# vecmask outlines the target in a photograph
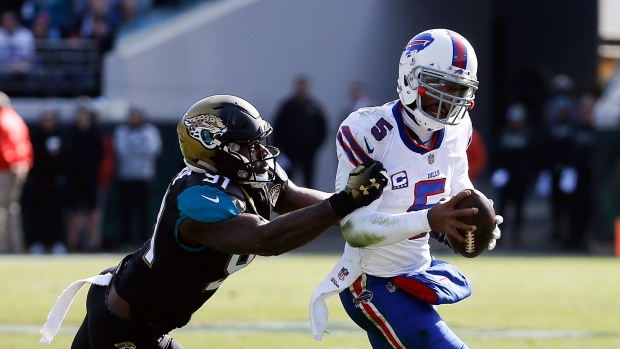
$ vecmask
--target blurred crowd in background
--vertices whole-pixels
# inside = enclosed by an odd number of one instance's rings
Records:
[[[160,6],[180,6],[191,1],[125,0],[27,0],[23,1],[3,1],[0,7],[0,90],[9,95],[1,104],[0,131],[0,190],[23,187],[23,193],[4,194],[0,211],[0,253],[54,253],[119,251],[134,249],[149,237],[159,201],[155,187],[161,174],[157,169],[165,158],[165,167],[173,173],[184,166],[180,158],[171,160],[165,153],[171,149],[178,150],[173,125],[154,125],[140,108],[130,108],[123,124],[103,125],[98,122],[97,110],[92,104],[76,102],[74,115],[66,119],[53,108],[44,109],[36,123],[26,125],[28,132],[15,132],[15,124],[8,97],[45,97],[98,96],[100,92],[100,58],[111,49],[117,34],[142,15]],[[546,81],[548,89],[544,106],[528,105],[527,101],[516,101],[506,109],[504,115],[493,116],[499,126],[486,139],[475,129],[468,153],[470,160],[470,175],[476,186],[495,191],[495,210],[505,218],[500,249],[521,250],[526,237],[527,201],[533,196],[550,207],[548,241],[562,251],[591,253],[588,242],[595,232],[603,208],[596,205],[601,196],[619,191],[620,154],[611,154],[603,159],[597,147],[602,131],[620,130],[620,111],[609,107],[601,99],[602,87],[577,96],[572,77],[558,73]],[[274,116],[274,141],[283,150],[279,161],[296,183],[312,187],[316,175],[315,152],[326,142],[332,142],[327,115],[320,101],[311,95],[311,77],[302,75],[294,77],[290,96],[283,97]],[[96,65],[83,90],[70,83],[70,69],[61,66],[59,72],[43,72],[39,58],[47,53],[37,50],[36,39],[51,42],[56,39],[91,39],[96,43]],[[350,82],[349,99],[343,106],[341,115],[331,116],[341,122],[352,110],[388,101],[373,101],[362,82]],[[114,233],[106,233],[104,216],[115,216]],[[23,155],[5,154],[12,141]],[[15,225],[13,216],[22,215],[23,223]],[[620,92],[616,82],[606,87]],[[11,114],[12,122],[2,121],[7,113]],[[12,182],[1,181],[5,172]],[[52,84],[41,84],[42,79],[51,79]],[[299,128],[306,130],[305,137],[299,134]],[[82,68],[78,78],[86,79]],[[58,86],[69,86],[65,92]]]
[[[134,107],[129,109],[125,122],[106,129],[99,124],[96,109],[87,103],[76,105],[71,124],[62,124],[58,110],[47,108],[43,110],[36,124],[27,125],[21,121],[9,103],[4,103],[0,108],[0,162],[4,164],[7,177],[22,178],[6,184],[19,192],[10,196],[12,203],[4,195],[0,209],[0,252],[41,254],[49,252],[57,254],[72,252],[102,252],[106,250],[124,250],[136,248],[150,236],[152,221],[150,209],[152,196],[155,184],[157,159],[162,151],[162,139],[158,128],[150,123],[142,110]],[[116,235],[103,237],[103,222],[106,206],[111,212],[107,214],[117,218]],[[113,203],[107,200],[112,181],[115,189]],[[17,164],[24,164],[28,169],[22,174],[17,172]],[[10,124],[6,115],[13,116]],[[0,186],[5,187],[4,180]]]
[[[100,85],[102,58],[113,46],[116,39],[123,31],[139,25],[146,15],[159,8],[186,6],[199,0],[8,0],[4,0],[0,6],[0,89],[13,96],[38,97],[54,97],[99,96],[101,91]]]

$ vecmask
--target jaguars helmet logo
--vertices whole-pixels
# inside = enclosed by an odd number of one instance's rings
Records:
[[[226,132],[227,132],[227,128],[218,116],[211,114],[200,114],[195,116],[189,117],[184,120],[184,125],[187,127],[188,133],[191,137],[199,141],[205,148],[210,149],[217,147],[220,143],[218,138]]]

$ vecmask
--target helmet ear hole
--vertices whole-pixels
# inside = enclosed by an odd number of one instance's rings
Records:
[[[409,85],[409,84],[408,80],[406,76],[403,76],[403,79],[405,87],[408,87]]]

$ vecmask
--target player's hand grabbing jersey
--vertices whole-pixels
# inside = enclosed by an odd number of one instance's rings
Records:
[[[368,206],[357,210],[343,219],[341,225],[346,240],[345,255],[349,260],[358,262],[364,272],[377,276],[386,277],[424,270],[430,265],[431,259],[428,242],[429,223],[426,217],[426,210],[443,198],[473,186],[469,178],[466,151],[470,141],[472,128],[468,113],[459,125],[446,127],[434,133],[430,142],[425,147],[415,142],[404,123],[401,103],[395,101],[379,107],[362,108],[351,114],[340,126],[336,142],[338,158],[338,167],[336,179],[336,191],[343,189],[351,169],[370,158],[381,161],[384,165],[391,183],[385,188],[382,197]]]
[[[185,245],[178,239],[178,226],[185,219],[189,218],[200,222],[211,223],[222,221],[243,213],[253,213],[269,219],[280,194],[286,189],[287,181],[286,175],[278,165],[278,177],[263,188],[237,185],[225,177],[186,167],[171,181],[160,208],[153,236],[143,246],[139,251],[125,258],[120,269],[115,277],[115,286],[118,293],[131,304],[132,319],[140,319],[168,330],[185,325],[190,320],[191,316],[205,301],[211,297],[227,276],[245,267],[254,259],[255,255],[239,255],[224,253],[205,246],[197,248]],[[170,314],[177,314],[173,319]]]

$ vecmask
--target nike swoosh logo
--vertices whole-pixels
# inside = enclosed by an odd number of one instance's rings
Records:
[[[217,196],[214,198],[208,197],[204,195],[200,195],[204,198],[215,203],[219,203],[219,201],[220,201],[218,196]]]
[[[364,137],[365,145],[368,152],[368,153],[372,153],[374,152],[374,148],[371,148],[368,143],[366,137]]]

